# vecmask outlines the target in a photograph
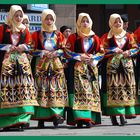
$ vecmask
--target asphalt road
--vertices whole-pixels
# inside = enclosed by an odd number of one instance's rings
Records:
[[[69,126],[66,125],[66,123],[62,124],[56,129],[54,129],[53,124],[50,122],[45,122],[45,128],[43,129],[38,129],[37,126],[37,121],[31,121],[30,124],[30,128],[25,130],[22,132],[15,130],[8,132],[0,132],[0,136],[140,136],[140,116],[136,116],[138,117],[134,119],[130,119],[126,120],[129,122],[125,125],[127,126],[113,126],[112,127],[111,122],[109,117],[104,117],[103,115],[102,120],[102,124],[100,125],[95,126],[91,128],[85,128],[79,129],[75,127]]]

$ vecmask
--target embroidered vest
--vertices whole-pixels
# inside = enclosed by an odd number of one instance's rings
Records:
[[[6,32],[7,29],[9,29],[9,26],[5,24],[3,25],[4,29],[3,34],[2,44],[12,44],[10,34],[10,32]],[[25,38],[26,40],[25,35],[26,37],[26,32],[24,31],[25,32],[20,32],[20,39],[17,45],[18,46],[20,44],[24,44],[25,42]]]
[[[37,30],[37,41],[38,45],[37,43],[37,49],[42,50],[43,50],[42,44],[40,40],[39,35],[41,33],[40,29],[38,32]],[[59,39],[57,40],[56,49],[58,49]],[[59,33],[57,32],[56,30],[54,34],[59,38],[57,34]]]
[[[76,40],[74,46],[74,52],[78,53],[82,53],[83,52],[82,47],[82,42],[80,37],[79,39],[77,33],[75,33]],[[96,41],[94,37],[95,36],[91,36],[91,38],[94,38],[94,42],[92,42],[92,46],[87,52],[87,53],[94,54],[96,53]]]
[[[109,42],[108,46],[111,47],[115,47],[116,46],[117,47],[115,43],[115,41],[113,37],[110,39],[109,38]],[[122,50],[125,51],[129,49],[128,47],[129,43],[129,39],[126,40],[126,41],[126,42],[123,47]],[[127,39],[128,37],[128,33],[127,35]]]

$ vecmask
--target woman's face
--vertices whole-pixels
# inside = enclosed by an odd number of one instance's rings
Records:
[[[88,27],[89,25],[89,21],[87,17],[83,17],[81,21],[81,26],[84,27]]]
[[[16,11],[14,15],[14,20],[17,22],[21,22],[23,19],[23,15],[21,11]]]
[[[66,29],[63,33],[63,34],[67,39],[69,37],[71,33],[71,29]]]
[[[54,21],[53,17],[51,16],[53,15],[47,15],[44,21],[46,23],[44,24],[51,25],[52,25]]]
[[[121,18],[116,18],[115,22],[114,23],[114,27],[116,28],[120,28],[122,23],[120,19]]]
[[[123,25],[123,29],[127,31],[128,27],[128,22],[124,22]]]
[[[26,19],[25,19],[21,22],[26,26],[30,25],[29,24],[28,20]]]

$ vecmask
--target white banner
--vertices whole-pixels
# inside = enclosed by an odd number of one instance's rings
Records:
[[[31,31],[29,32],[33,32],[36,31],[41,30],[41,25],[34,25],[30,24],[29,30]]]
[[[28,10],[41,11],[45,10],[43,9],[48,9],[49,7],[49,5],[47,4],[28,4],[27,7]]]
[[[0,12],[0,23],[4,23],[6,19],[7,15],[7,13],[5,12]]]

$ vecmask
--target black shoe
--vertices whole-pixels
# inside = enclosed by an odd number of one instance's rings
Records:
[[[2,132],[3,131],[10,131],[10,127],[7,127],[3,128]]]
[[[64,121],[64,119],[60,116],[55,116],[53,120],[53,122],[54,128],[58,128],[58,125],[63,123]]]
[[[21,124],[21,125],[18,126],[20,127],[17,127],[18,131],[24,131],[24,128],[25,124]]]
[[[53,122],[54,128],[58,128],[58,123],[57,122]]]
[[[127,120],[125,119],[124,121],[126,125],[127,121]]]
[[[125,119],[124,116],[120,116],[120,122],[121,126],[123,126],[127,123],[125,123]]]
[[[59,124],[61,124],[65,121],[64,120],[61,116],[55,116],[53,120],[53,122],[55,122]]]
[[[12,126],[3,128],[3,131],[10,131],[15,130],[20,131],[24,131],[24,127],[22,126],[25,124],[21,124],[21,125]]]
[[[86,122],[86,128],[91,128],[92,127],[92,123],[90,122]]]
[[[135,116],[133,116],[130,118],[134,119],[137,117]]]
[[[77,124],[77,128],[83,128],[83,122],[82,121],[78,121]]]
[[[127,116],[124,118],[129,119],[135,119],[137,117],[135,116]]]
[[[22,124],[22,126],[24,129],[28,129],[30,126],[30,124],[28,123],[24,124]]]
[[[117,120],[116,116],[110,116],[111,120],[113,126],[118,126],[119,124],[117,121]]]
[[[44,120],[39,120],[38,123],[38,128],[44,128],[45,127],[44,124]]]
[[[113,126],[119,126],[119,123],[117,121],[116,123],[112,123]]]

